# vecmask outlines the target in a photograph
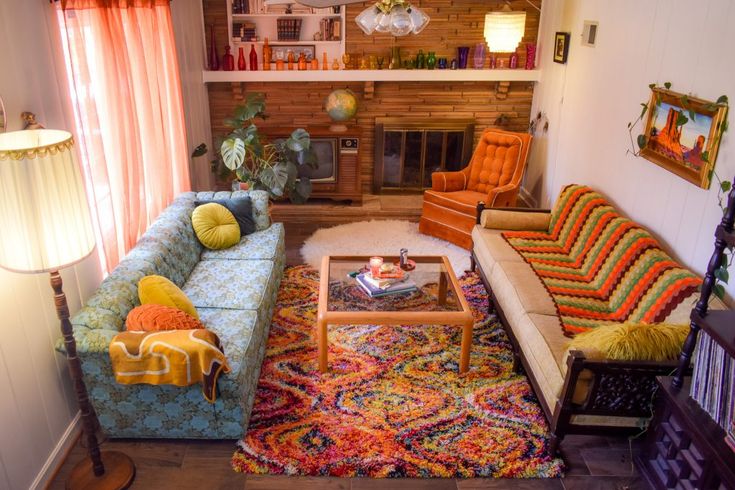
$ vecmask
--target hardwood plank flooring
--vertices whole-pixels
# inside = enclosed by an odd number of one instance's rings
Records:
[[[306,490],[473,490],[506,489],[529,490],[607,490],[646,489],[646,485],[630,462],[638,448],[637,443],[629,446],[627,438],[573,435],[566,438],[561,445],[561,453],[567,466],[565,477],[560,479],[387,479],[272,476],[268,475],[242,475],[235,472],[228,466],[237,441],[163,440],[111,440],[103,443],[103,450],[120,450],[131,456],[135,462],[137,471],[132,489],[226,489],[271,490],[291,489]],[[317,229],[355,221],[374,219],[397,219],[418,221],[421,208],[421,196],[366,196],[361,206],[322,201],[300,206],[277,204],[272,209],[273,220],[284,222],[286,230],[287,263],[293,265],[301,263],[299,250],[304,240]],[[61,490],[73,466],[87,454],[78,442],[69,453],[49,487],[53,490]]]

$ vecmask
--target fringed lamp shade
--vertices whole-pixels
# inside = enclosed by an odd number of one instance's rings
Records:
[[[514,52],[522,39],[525,31],[525,27],[526,11],[513,11],[506,5],[505,9],[501,11],[488,13],[485,17],[484,36],[488,45],[489,51],[499,53],[509,53]]]
[[[70,133],[57,130],[38,129],[12,132],[0,134],[0,235],[0,266],[16,272],[39,272],[54,271],[79,261],[91,253],[96,244],[82,177],[72,151],[73,139]]]

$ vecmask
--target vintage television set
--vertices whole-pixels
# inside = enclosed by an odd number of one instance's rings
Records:
[[[316,155],[317,163],[316,168],[303,166],[300,173],[309,177],[312,183],[312,191],[311,198],[327,198],[335,200],[348,200],[358,204],[362,202],[362,195],[360,181],[359,137],[356,130],[338,133],[332,132],[326,127],[307,127],[311,140],[311,146]],[[278,139],[285,136],[277,133],[274,138]]]

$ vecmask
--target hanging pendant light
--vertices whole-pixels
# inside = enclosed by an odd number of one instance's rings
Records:
[[[484,35],[490,51],[497,53],[510,53],[514,52],[521,41],[525,32],[525,27],[526,11],[513,11],[507,3],[501,11],[491,12],[485,15]]]
[[[355,20],[359,27],[369,36],[374,32],[389,33],[395,36],[404,36],[411,33],[417,34],[425,28],[430,19],[427,14],[404,0],[381,0],[366,9],[357,16]]]

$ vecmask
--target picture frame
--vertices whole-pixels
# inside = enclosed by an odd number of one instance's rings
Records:
[[[555,37],[554,48],[553,61],[559,63],[564,64],[567,62],[569,47],[570,37],[570,33],[566,32],[556,32]]]
[[[289,61],[287,55],[288,51],[292,51],[294,55],[294,60],[297,61],[301,53],[303,52],[308,63],[316,56],[315,45],[299,45],[279,44],[275,44],[270,46],[272,51],[271,62],[272,64],[281,59],[285,62]]]
[[[704,189],[709,189],[719,147],[722,125],[726,116],[727,106],[653,86],[648,108],[644,136],[646,141],[640,152],[641,156],[692,183]]]

